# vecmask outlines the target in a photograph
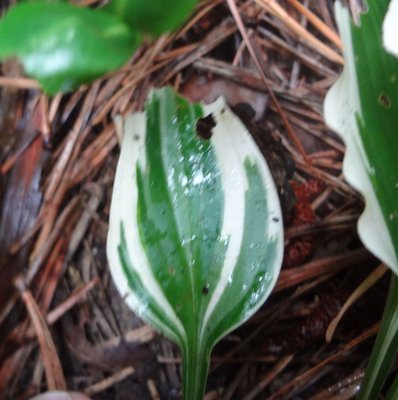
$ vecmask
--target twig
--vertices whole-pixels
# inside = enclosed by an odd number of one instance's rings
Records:
[[[315,366],[309,369],[300,375],[295,378],[271,396],[270,396],[268,400],[274,400],[286,398],[287,394],[294,389],[295,389],[319,372],[323,368],[332,362],[344,356],[346,352],[354,348],[370,337],[376,334],[379,328],[379,325],[375,325],[363,332],[362,334],[343,346],[342,349],[336,352],[319,363]]]
[[[31,79],[18,77],[7,77],[1,76],[0,79],[0,86],[3,87],[7,87],[21,89],[29,90],[30,89],[40,89],[40,86],[37,81]]]
[[[131,375],[135,372],[134,367],[129,366],[117,372],[111,376],[99,382],[88,387],[84,391],[84,393],[90,396],[97,394],[113,386],[119,382],[125,379]]]
[[[27,309],[36,332],[39,343],[43,362],[46,374],[48,389],[51,390],[66,390],[66,383],[56,349],[50,333],[47,326],[46,322],[41,313],[38,306],[31,293],[26,287],[22,277],[17,277],[15,280],[15,285]]]
[[[288,2],[307,18],[310,23],[315,27],[326,37],[331,41],[340,49],[342,49],[342,43],[340,37],[336,33],[336,32],[331,29],[319,18],[307,8],[300,3],[296,0],[288,0]]]
[[[284,357],[279,361],[271,371],[266,373],[264,377],[261,380],[242,400],[252,400],[266,388],[272,380],[276,378],[276,377],[286,366],[290,364],[294,357],[293,354]]]
[[[255,50],[253,42],[250,39],[245,28],[238,9],[236,5],[235,0],[227,0],[229,6],[236,23],[256,66],[271,98],[285,126],[287,132],[290,138],[293,142],[296,147],[306,163],[310,162],[309,161],[307,155],[301,143],[295,134],[285,114],[268,82],[264,72],[261,59],[259,58],[256,50]]]
[[[328,274],[337,272],[343,268],[347,268],[348,266],[359,265],[370,258],[369,253],[365,250],[361,249],[347,253],[312,261],[300,267],[283,270],[280,274],[274,291],[276,292],[296,285],[307,280],[317,277],[323,274]]]
[[[152,379],[148,379],[147,382],[148,389],[151,395],[152,399],[153,400],[161,400],[161,399],[157,390],[155,383]]]
[[[345,64],[343,58],[333,50],[327,46],[314,36],[310,33],[304,28],[294,19],[274,0],[255,0],[256,2],[273,15],[283,21],[284,26],[289,28],[297,37],[301,42],[311,47],[330,60],[341,65]]]
[[[326,342],[329,343],[332,339],[336,328],[342,318],[348,309],[368,290],[381,279],[384,274],[389,270],[384,264],[380,264],[355,290],[349,297],[346,301],[341,309],[338,313],[333,319],[329,325],[326,332]]]

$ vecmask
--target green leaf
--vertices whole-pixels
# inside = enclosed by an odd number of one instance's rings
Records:
[[[111,0],[109,4],[104,8],[114,14],[124,19],[130,25],[132,29],[158,35],[167,31],[176,29],[182,24],[192,11],[194,6],[198,0],[153,0],[149,1],[137,0]]]
[[[184,396],[186,400],[202,400],[211,349],[220,338],[249,318],[261,305],[270,293],[279,273],[283,251],[283,231],[279,202],[272,178],[266,163],[245,127],[221,99],[209,106],[189,103],[168,88],[152,92],[144,113],[138,113],[118,121],[119,129],[125,134],[114,185],[107,246],[107,252],[113,278],[123,298],[135,312],[179,345],[183,354]],[[212,118],[216,124],[212,130],[206,129],[206,121],[211,127]],[[199,119],[201,128],[198,133],[196,126]]]
[[[394,381],[389,390],[387,396],[384,398],[387,400],[394,400],[398,399],[398,376],[396,376]]]
[[[23,3],[13,6],[0,23],[0,58],[3,59],[14,56],[20,58],[24,66],[26,73],[38,79],[47,93],[54,94],[59,91],[71,90],[81,84],[91,81],[109,71],[114,70],[122,66],[132,54],[138,44],[138,35],[134,33],[118,18],[103,11],[77,7],[67,3],[51,3],[43,1],[29,3]]]
[[[325,116],[327,124],[341,135],[347,146],[347,150],[344,162],[344,172],[348,181],[364,195],[366,207],[358,223],[359,235],[366,246],[398,275],[398,204],[396,200],[398,195],[398,136],[395,131],[398,124],[398,61],[384,50],[382,44],[382,22],[388,6],[388,0],[370,0],[368,3],[369,11],[361,17],[361,26],[355,26],[351,23],[348,11],[336,2],[336,16],[344,45],[345,68],[340,78],[329,92],[325,101]]]
[[[389,291],[379,332],[374,345],[363,381],[361,385],[361,390],[357,400],[371,400],[379,398],[382,389],[387,378],[392,365],[397,355],[398,341],[398,277],[392,273]],[[398,397],[390,397],[391,400],[396,400]],[[392,391],[396,391],[396,389],[391,388]]]
[[[368,0],[368,12],[360,17],[360,25],[356,26],[351,22],[348,11],[342,7],[340,3],[336,3],[336,17],[339,29],[344,45],[345,66],[342,75],[329,92],[325,101],[325,117],[328,124],[342,136],[347,147],[344,163],[344,172],[347,179],[365,198],[365,209],[358,223],[359,234],[365,246],[393,270],[394,274],[398,274],[398,201],[398,137],[397,133],[398,119],[398,61],[384,50],[382,38],[382,23],[388,7],[388,0]],[[398,338],[398,277],[393,275],[380,329],[361,388],[359,400],[372,400],[378,398],[397,352]],[[395,383],[390,392],[391,397],[397,391]]]

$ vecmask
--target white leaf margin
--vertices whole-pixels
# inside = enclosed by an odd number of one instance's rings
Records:
[[[338,1],[335,5],[335,15],[341,38],[343,42],[345,64],[344,69],[340,77],[328,92],[324,105],[325,120],[328,126],[340,135],[346,146],[346,152],[343,164],[343,171],[347,181],[359,192],[363,195],[365,202],[365,208],[358,222],[358,233],[365,247],[389,267],[398,275],[398,262],[391,237],[369,176],[374,175],[374,169],[368,159],[362,143],[357,120],[362,118],[362,112],[359,94],[351,30],[351,20],[348,10]]]
[[[151,271],[144,247],[139,236],[136,218],[138,195],[136,180],[136,169],[137,163],[144,170],[147,164],[145,146],[147,113],[143,111],[134,113],[124,117],[116,116],[114,122],[118,138],[122,145],[114,182],[110,212],[107,246],[107,256],[113,281],[127,306],[152,325],[182,347],[187,343],[187,332],[165,296],[161,285]],[[247,159],[256,163],[259,168],[267,195],[270,222],[264,234],[270,240],[276,240],[276,256],[271,264],[273,268],[267,283],[267,289],[256,303],[237,324],[231,326],[223,336],[242,324],[260,308],[269,296],[278,279],[283,259],[284,238],[282,213],[276,187],[267,163],[244,124],[229,108],[223,96],[210,104],[201,104],[204,113],[203,118],[211,114],[216,122],[210,141],[215,152],[222,179],[221,180],[225,203],[221,236],[223,240],[230,240],[221,275],[207,309],[203,323],[202,335],[227,285],[240,253],[244,228],[245,204],[245,195],[248,188],[248,179],[241,168]],[[182,340],[149,310],[146,305],[130,287],[120,263],[118,248],[121,241],[120,230],[120,222],[123,222],[127,240],[128,254],[134,255],[143,285],[162,307],[167,319],[172,322]],[[155,92],[150,92],[148,99],[153,97]]]
[[[390,4],[383,23],[383,44],[386,50],[386,51],[390,53],[396,57],[398,57],[398,0],[391,0]]]

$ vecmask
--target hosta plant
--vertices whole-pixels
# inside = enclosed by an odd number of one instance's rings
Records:
[[[48,94],[54,94],[59,91],[66,91],[77,87],[123,65],[132,54],[138,45],[139,37],[138,33],[131,30],[124,22],[113,15],[100,10],[93,10],[86,8],[80,8],[67,3],[51,3],[43,1],[42,2],[22,3],[11,8],[0,22],[0,59],[16,57],[21,61],[27,74],[37,79]]]
[[[183,22],[192,10],[197,0],[153,0],[149,1],[137,0],[111,0],[104,9],[120,17],[130,26],[137,30],[144,32],[158,35],[169,30],[175,29]]]
[[[368,367],[359,398],[372,400],[378,398],[390,368],[397,354],[398,338],[398,201],[398,60],[384,49],[382,27],[389,4],[389,0],[368,0],[366,13],[362,15],[358,27],[351,21],[348,11],[337,2],[336,7],[336,17],[344,46],[345,67],[341,76],[328,94],[325,104],[325,115],[327,123],[335,130],[342,135],[347,147],[344,163],[344,170],[347,180],[363,194],[366,204],[365,209],[358,223],[359,234],[366,247],[391,268],[393,273],[387,302],[381,326]],[[384,35],[390,47],[392,41],[396,51],[397,37],[394,33],[397,25],[398,16],[396,12],[394,17],[386,24]],[[392,385],[388,398],[394,400],[398,398],[398,381]]]
[[[88,83],[110,71],[115,70],[123,66],[133,54],[134,50],[138,47],[142,34],[149,33],[158,35],[168,30],[176,29],[192,11],[197,0],[152,0],[148,1],[132,0],[110,0],[104,8],[81,7],[63,0],[31,0],[18,3],[12,6],[0,21],[0,60],[16,56],[21,62],[27,74],[38,80],[46,93],[52,95],[60,91],[66,91],[74,89],[83,83]]]
[[[124,137],[114,185],[107,248],[108,257],[113,278],[125,302],[143,319],[163,333],[180,347],[183,360],[183,384],[184,400],[199,400],[203,396],[211,349],[220,338],[249,318],[262,304],[270,293],[279,273],[283,250],[283,233],[280,207],[273,181],[266,163],[245,127],[221,99],[210,105],[192,104],[177,95],[169,87],[151,92],[144,111],[118,120],[118,125]]]

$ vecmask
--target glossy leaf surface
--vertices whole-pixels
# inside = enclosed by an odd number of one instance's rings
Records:
[[[363,194],[366,204],[365,209],[358,223],[359,234],[365,246],[393,270],[394,274],[398,274],[398,204],[397,200],[398,190],[398,60],[384,50],[382,36],[382,25],[389,4],[389,0],[368,0],[368,12],[361,17],[359,26],[355,26],[350,19],[348,11],[342,7],[340,3],[336,3],[336,17],[344,46],[345,67],[342,75],[329,92],[325,102],[325,115],[327,123],[343,137],[347,147],[344,163],[344,172],[347,179],[355,188]],[[398,335],[398,277],[393,276],[379,333],[375,343],[359,396],[359,400],[372,400],[378,398],[397,353]],[[393,384],[390,394],[394,396],[398,384]]]
[[[138,113],[117,122],[124,138],[114,185],[107,248],[108,258],[115,283],[126,302],[135,312],[179,345],[182,351],[184,375],[184,399],[201,400],[204,390],[210,352],[217,341],[252,315],[266,299],[276,281],[282,260],[283,246],[282,220],[278,197],[268,167],[245,127],[229,109],[221,98],[209,107],[189,103],[168,88],[152,92],[144,113]]]
[[[0,22],[0,59],[17,56],[22,62],[26,73],[37,79],[41,84],[47,93],[51,94],[72,89],[83,83],[89,82],[109,71],[114,70],[122,66],[132,54],[138,43],[138,35],[132,32],[124,22],[117,17],[100,10],[77,7],[67,3],[54,3],[42,1],[38,1],[31,3],[20,3],[10,9],[6,15]]]
[[[176,29],[180,26],[193,10],[194,5],[197,3],[197,0],[153,0],[149,1],[137,0],[113,0],[104,8],[107,10],[125,20],[129,24],[132,29],[158,35],[167,31]]]
[[[351,23],[348,11],[338,3],[336,8],[340,31],[345,49],[345,67],[342,75],[329,92],[325,102],[325,115],[328,125],[341,135],[347,147],[344,163],[344,172],[347,179],[365,197],[366,207],[358,223],[359,234],[365,245],[397,274],[398,270],[397,254],[398,250],[398,202],[396,201],[398,193],[398,136],[396,132],[398,124],[398,61],[384,50],[382,43],[382,22],[388,6],[388,0],[368,0],[369,12],[361,17],[360,27],[355,26]]]

